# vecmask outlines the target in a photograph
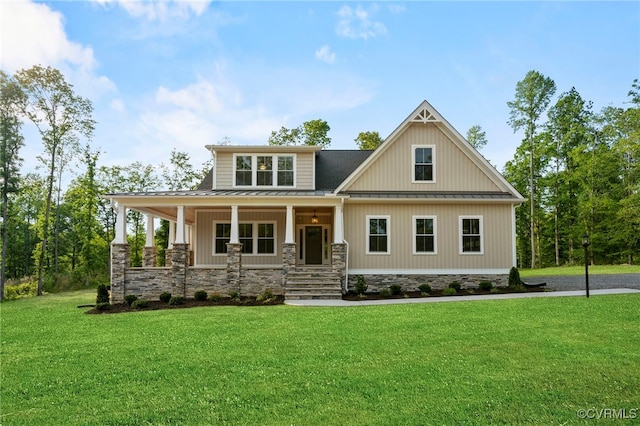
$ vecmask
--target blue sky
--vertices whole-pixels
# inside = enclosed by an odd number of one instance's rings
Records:
[[[39,1],[16,0],[0,3],[0,67],[8,73],[37,64],[59,68],[80,95],[92,100],[97,125],[92,146],[102,149],[101,164],[126,165],[138,160],[151,165],[166,161],[172,148],[188,152],[196,165],[210,158],[204,146],[229,138],[232,144],[265,144],[271,131],[321,117],[330,124],[331,149],[356,149],[354,139],[360,131],[377,131],[385,138],[425,98],[463,135],[475,123],[483,127],[490,143],[481,151],[499,169],[512,157],[522,137],[509,128],[507,102],[513,99],[516,84],[532,68],[555,80],[558,94],[575,87],[584,99],[592,101],[596,112],[607,105],[624,106],[633,78],[640,78],[640,2],[340,2],[230,2],[186,1],[140,2],[109,0],[83,1]],[[32,168],[42,150],[41,142],[26,126],[27,145],[23,151],[26,169]]]

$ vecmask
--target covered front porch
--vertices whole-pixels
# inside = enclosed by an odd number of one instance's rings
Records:
[[[328,196],[291,199],[268,197],[269,202],[243,199],[226,200],[236,203],[222,203],[218,197],[197,203],[192,198],[172,199],[176,204],[154,202],[146,195],[144,205],[134,196],[118,197],[116,233],[111,252],[111,303],[121,303],[129,293],[152,301],[164,292],[191,298],[195,291],[202,290],[212,293],[226,294],[235,293],[254,296],[267,290],[293,298],[340,296],[346,282],[347,258],[343,230],[342,198]],[[142,267],[130,267],[130,248],[127,242],[126,214],[128,209],[139,210],[147,215],[147,230]],[[154,237],[156,218],[168,220],[170,224],[169,246],[166,251],[165,267],[158,267]]]

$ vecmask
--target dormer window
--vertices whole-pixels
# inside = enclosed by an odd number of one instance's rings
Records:
[[[235,155],[235,181],[234,186],[240,187],[244,186],[255,187],[293,187],[295,183],[294,165],[295,161],[295,155],[241,155]],[[274,174],[276,178],[274,182]]]
[[[412,146],[413,170],[413,177],[412,181],[415,183],[424,183],[422,182],[430,183],[435,182],[435,146],[428,145],[426,146]]]

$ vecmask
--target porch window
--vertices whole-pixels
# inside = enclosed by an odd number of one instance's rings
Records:
[[[217,223],[215,226],[215,243],[214,252],[217,254],[227,253],[226,244],[230,242],[231,225],[227,223]]]
[[[242,245],[242,253],[250,255],[260,254],[271,255],[275,255],[275,223],[253,223],[239,223],[239,241]],[[230,242],[231,223],[214,223],[214,254],[221,255],[227,253],[227,249],[226,244]]]
[[[367,216],[367,254],[390,254],[389,233],[389,228],[390,216]]]
[[[264,224],[258,224],[258,254],[274,254],[275,252],[274,247],[275,249],[274,225],[270,223]]]
[[[436,254],[436,220],[435,216],[414,216],[414,254]]]
[[[253,253],[253,228],[252,224],[240,223],[239,226],[239,242],[243,244],[242,249],[242,254],[249,254]]]
[[[482,216],[468,217],[461,216],[460,219],[461,244],[461,248],[460,252],[463,254],[483,254],[483,237]]]
[[[252,186],[252,156],[236,156],[236,171],[235,175],[236,179],[236,186]]]
[[[413,146],[413,182],[435,182],[434,175],[434,168],[435,146]]]

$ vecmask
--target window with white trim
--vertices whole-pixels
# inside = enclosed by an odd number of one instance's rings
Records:
[[[414,254],[435,254],[437,249],[436,240],[436,216],[413,216],[413,226],[414,224],[413,233],[414,237],[413,242],[414,242],[413,249]]]
[[[367,226],[367,239],[366,246],[368,254],[390,254],[390,216],[367,216],[366,220]]]
[[[428,182],[435,182],[435,146],[431,145],[414,145],[412,148],[413,172],[413,183]]]
[[[483,220],[482,216],[460,216],[460,250],[461,254],[483,254]]]
[[[244,222],[238,224],[238,230],[239,242],[242,243],[242,253],[247,254],[274,255],[276,246],[275,241],[275,223],[271,222],[252,222],[248,223]],[[230,242],[231,223],[214,223],[214,255],[227,254],[226,244]]]
[[[295,186],[295,155],[262,155],[236,154],[234,157],[234,186],[241,187],[291,187]]]

